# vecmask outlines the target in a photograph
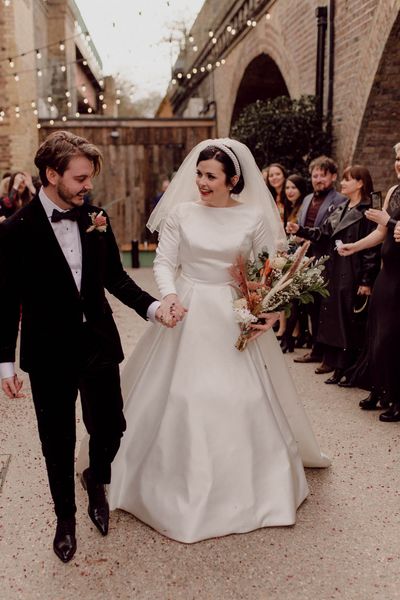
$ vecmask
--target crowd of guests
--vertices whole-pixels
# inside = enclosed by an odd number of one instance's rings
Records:
[[[313,302],[304,305],[294,301],[289,318],[281,315],[276,333],[284,352],[293,352],[295,348],[308,348],[307,352],[294,358],[297,363],[317,363],[315,374],[330,374],[325,383],[345,387],[359,387],[370,391],[370,395],[359,403],[363,410],[383,409],[380,421],[400,421],[400,390],[397,381],[394,344],[400,325],[396,329],[397,313],[398,259],[400,255],[400,185],[395,185],[389,190],[381,210],[372,207],[373,182],[368,168],[359,164],[346,167],[340,181],[340,192],[336,190],[338,170],[335,161],[325,155],[312,160],[309,166],[311,192],[307,194],[309,182],[299,173],[289,174],[281,163],[273,163],[265,167],[262,172],[266,184],[271,192],[286,230],[297,245],[309,239],[308,255],[317,258],[327,255],[326,274],[329,297],[323,298],[316,294]],[[30,201],[40,188],[40,179],[25,172],[18,171],[4,173],[0,186],[0,223]],[[395,174],[400,181],[400,143],[395,146]],[[170,183],[166,179],[157,201]]]
[[[288,175],[284,165],[274,163],[263,169],[264,179],[272,194],[287,232],[298,245],[308,239],[311,243],[307,254],[317,258],[328,256],[325,270],[329,296],[325,298],[315,295],[314,302],[304,305],[293,303],[289,319],[281,318],[276,333],[284,352],[293,352],[295,347],[307,347],[309,351],[293,360],[300,363],[317,363],[315,374],[330,374],[324,383],[344,387],[359,387],[370,391],[370,395],[359,403],[363,410],[383,409],[380,420],[385,422],[400,421],[400,390],[397,382],[394,345],[397,334],[397,301],[398,259],[400,255],[400,185],[393,186],[388,193],[382,209],[372,207],[373,182],[368,168],[359,164],[346,167],[340,181],[340,193],[335,188],[338,175],[337,164],[330,158],[322,155],[311,162],[309,169],[312,192],[307,194],[307,181],[298,174]],[[400,180],[400,142],[394,148],[396,154],[395,165],[396,176]]]

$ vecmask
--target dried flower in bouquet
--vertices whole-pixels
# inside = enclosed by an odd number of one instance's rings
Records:
[[[261,314],[284,311],[289,315],[291,303],[295,300],[303,304],[314,301],[314,294],[317,293],[324,297],[328,296],[327,284],[322,274],[327,257],[323,257],[318,260],[305,257],[311,242],[306,242],[293,253],[279,252],[275,257],[270,258],[267,251],[263,251],[255,261],[246,261],[240,254],[230,269],[230,273],[233,279],[233,285],[239,296],[232,304],[236,319],[240,327],[240,334],[235,346],[240,351],[244,350],[254,331],[252,325],[264,323]]]

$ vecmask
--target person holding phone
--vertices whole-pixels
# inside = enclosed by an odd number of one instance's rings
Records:
[[[329,254],[330,260],[326,263],[329,297],[322,299],[317,340],[324,348],[323,363],[334,366],[334,373],[324,383],[335,384],[340,382],[346,369],[355,363],[363,347],[368,309],[368,301],[374,281],[379,271],[380,259],[379,248],[368,249],[354,257],[349,261],[343,261],[338,254],[338,248],[361,239],[372,231],[374,224],[366,218],[366,212],[371,206],[372,179],[368,169],[358,164],[345,168],[341,182],[341,191],[349,199],[336,208],[320,227],[303,227],[293,223],[288,223],[287,232],[312,241],[316,245],[321,254]]]
[[[365,410],[386,409],[379,417],[382,422],[400,421],[400,381],[398,375],[398,341],[400,337],[400,319],[398,310],[400,294],[400,247],[398,234],[400,215],[400,183],[390,188],[386,196],[382,210],[370,208],[365,214],[370,221],[378,225],[374,231],[356,242],[343,244],[337,252],[344,257],[352,257],[356,253],[361,253],[378,246],[382,243],[382,268],[376,280],[370,304],[370,312],[368,322],[368,354],[367,359],[371,393],[368,397],[360,402],[360,407]],[[395,156],[395,170],[397,178],[400,182],[400,142],[394,146]]]

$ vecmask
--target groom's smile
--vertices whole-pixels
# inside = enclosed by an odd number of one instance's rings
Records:
[[[92,181],[93,175],[93,164],[85,156],[76,156],[71,159],[67,168],[62,175],[52,169],[48,169],[48,176],[49,184],[46,188],[46,192],[53,201],[62,209],[68,209],[75,206],[81,206],[84,202],[84,197],[87,192],[93,189]]]

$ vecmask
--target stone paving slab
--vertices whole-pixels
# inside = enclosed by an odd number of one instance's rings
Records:
[[[267,528],[250,533],[209,540],[191,545],[181,544],[163,537],[127,513],[116,511],[112,514],[109,535],[104,539],[94,529],[87,515],[86,495],[77,484],[77,525],[78,550],[72,562],[64,566],[52,552],[54,519],[29,390],[26,399],[10,401],[0,395],[0,455],[12,455],[0,498],[0,600],[346,600],[400,600],[400,495],[398,459],[400,436],[400,424],[383,424],[378,421],[376,412],[363,412],[358,407],[358,400],[365,396],[364,392],[323,385],[324,376],[314,375],[315,365],[294,364],[290,354],[286,358],[322,447],[333,459],[332,467],[324,470],[310,469],[306,471],[311,493],[298,512],[297,524],[292,527]],[[113,307],[127,355],[147,324],[130,310],[115,301]],[[132,272],[138,283],[156,294],[150,270],[142,269]],[[78,415],[78,443],[84,433]]]

